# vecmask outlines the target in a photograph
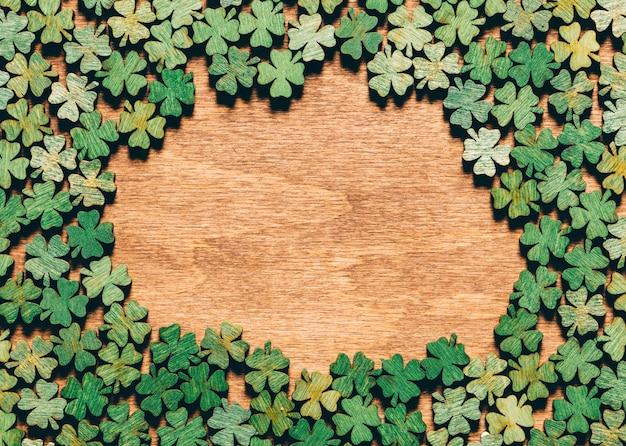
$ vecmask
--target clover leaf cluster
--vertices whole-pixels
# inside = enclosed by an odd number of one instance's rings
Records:
[[[444,446],[465,444],[484,417],[488,431],[479,444],[497,446],[525,442],[533,446],[578,444],[620,445],[626,442],[626,275],[626,220],[616,213],[626,177],[626,55],[616,51],[611,64],[601,63],[601,44],[620,49],[626,43],[626,4],[619,0],[423,0],[410,10],[401,0],[368,0],[348,9],[342,0],[298,0],[292,19],[281,0],[224,0],[206,7],[198,0],[84,0],[75,8],[65,8],[59,0],[0,0],[0,213],[0,445],[43,445],[44,438],[63,446],[148,445],[154,436],[164,446],[293,444],[310,446],[371,444]],[[207,328],[201,341],[175,324],[158,329],[158,339],[151,342],[147,308],[127,298],[131,281],[126,266],[112,263],[113,225],[101,219],[116,190],[114,173],[106,169],[108,156],[121,146],[147,151],[165,137],[166,128],[191,112],[196,97],[192,73],[185,70],[188,57],[197,49],[205,53],[212,85],[225,96],[256,88],[274,100],[288,100],[304,87],[305,76],[339,51],[342,63],[367,66],[370,88],[379,96],[404,100],[414,88],[436,98],[440,89],[447,118],[463,137],[463,160],[474,175],[498,178],[491,191],[495,215],[523,224],[520,246],[528,262],[494,331],[498,351],[483,359],[469,357],[455,335],[428,343],[425,359],[406,359],[397,354],[377,364],[360,351],[351,358],[341,352],[327,373],[304,371],[291,388],[288,357],[270,343],[251,351],[239,326],[224,321],[219,330]],[[543,337],[537,326],[541,314],[553,315],[563,329],[564,343],[544,362],[539,354]],[[240,374],[251,397],[249,409],[228,398],[229,380]],[[558,384],[564,389],[542,429],[535,427],[534,409],[546,404]],[[430,393],[435,429],[426,426],[416,402]],[[85,319],[100,308],[103,315],[98,328],[85,328]],[[118,106],[118,120],[98,109],[98,101]],[[595,100],[603,108],[601,127],[589,117]],[[17,266],[14,253],[24,245],[27,261]],[[593,175],[602,181],[597,189],[587,187]],[[550,30],[558,31],[558,40],[548,44]],[[150,364],[141,373],[145,352]]]

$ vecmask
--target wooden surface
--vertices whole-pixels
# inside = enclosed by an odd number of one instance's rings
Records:
[[[293,102],[288,112],[272,110],[267,99],[237,100],[233,106],[220,104],[208,82],[204,60],[193,60],[190,65],[197,88],[197,101],[192,117],[182,120],[180,128],[168,130],[162,150],[152,151],[146,160],[130,159],[125,149],[114,155],[109,167],[116,172],[117,193],[115,203],[107,208],[104,218],[115,223],[116,244],[113,261],[127,263],[134,282],[130,296],[149,308],[153,328],[179,321],[184,330],[194,330],[200,338],[206,326],[218,327],[222,319],[243,325],[245,338],[257,347],[269,338],[292,360],[291,375],[294,379],[302,369],[326,371],[339,352],[353,353],[360,350],[377,360],[397,352],[413,357],[424,357],[426,343],[456,332],[470,354],[484,357],[495,348],[492,331],[508,304],[508,296],[524,264],[519,252],[520,229],[510,230],[507,221],[494,219],[488,188],[474,186],[473,176],[462,169],[462,140],[452,137],[440,101],[416,100],[414,93],[401,108],[392,103],[383,108],[369,98],[365,67],[356,74],[341,67],[339,60],[325,66],[321,74],[307,77],[302,98]],[[545,358],[561,343],[558,331],[546,324]]]

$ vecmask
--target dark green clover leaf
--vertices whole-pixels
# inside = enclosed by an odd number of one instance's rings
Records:
[[[179,403],[183,398],[183,392],[177,388],[179,379],[178,375],[171,373],[164,367],[158,369],[158,373],[154,364],[151,364],[149,374],[142,374],[139,382],[135,387],[137,394],[144,396],[140,404],[141,409],[152,414],[155,417],[161,415],[164,406],[170,411],[175,410],[179,407]]]
[[[208,412],[211,408],[219,407],[221,403],[220,393],[227,392],[229,387],[226,381],[224,371],[219,369],[211,373],[208,365],[205,361],[198,365],[189,367],[183,375],[184,382],[181,384],[180,388],[184,395],[186,405],[199,401],[200,409],[204,412]]]
[[[258,78],[257,80],[260,85],[267,85],[271,83],[270,90],[270,96],[274,98],[282,97],[289,98],[293,95],[291,84],[299,86],[304,85],[304,65],[301,61],[301,52],[292,53],[291,50],[286,49],[284,50],[272,50],[270,53],[271,64],[266,62],[261,62],[258,66]]]
[[[102,67],[102,59],[111,55],[112,51],[109,45],[109,38],[105,32],[105,26],[101,25],[96,29],[91,25],[87,25],[82,28],[76,28],[73,33],[77,42],[66,42],[63,47],[65,54],[65,59],[68,64],[72,64],[80,61],[80,71],[84,74],[93,71],[99,71]]]
[[[593,379],[600,375],[600,369],[595,363],[599,361],[602,357],[602,352],[597,346],[597,340],[593,339],[588,339],[581,347],[577,338],[571,336],[564,345],[558,346],[558,354],[552,354],[549,359],[555,362],[555,368],[561,375],[564,382],[571,382],[577,374],[580,383],[587,385]],[[596,381],[596,385],[600,386]]]
[[[300,419],[296,425],[289,430],[289,434],[293,439],[298,440],[291,446],[339,446],[340,440],[334,438],[334,431],[327,426],[323,420],[317,420],[313,425],[313,429],[311,429],[309,422],[304,419]]]
[[[149,93],[148,100],[153,103],[161,103],[159,111],[162,116],[171,116],[180,117],[182,114],[182,104],[191,105],[195,103],[195,86],[193,82],[193,73],[184,74],[183,70],[171,70],[165,69],[161,74],[163,82],[157,81],[152,81],[149,86]]]
[[[487,399],[489,406],[495,405],[495,397],[501,397],[508,386],[510,385],[511,381],[508,376],[500,374],[507,368],[507,364],[506,360],[500,359],[492,353],[487,356],[485,364],[478,358],[472,358],[463,371],[466,376],[474,379],[469,382],[466,387],[467,392],[476,396],[481,401]]]
[[[467,130],[471,128],[474,120],[483,124],[487,121],[492,105],[490,102],[481,100],[486,94],[486,87],[471,80],[466,80],[464,84],[461,79],[457,77],[454,80],[456,87],[450,87],[443,103],[444,108],[454,110],[449,119],[451,124],[458,125]],[[499,130],[496,129],[491,132],[498,131],[498,141],[499,139]]]
[[[73,316],[83,319],[86,315],[86,306],[89,300],[86,295],[78,294],[79,286],[79,282],[67,280],[61,277],[56,284],[56,291],[53,287],[48,287],[43,290],[43,298],[41,302],[41,309],[43,310],[40,316],[41,320],[49,319],[50,324],[61,325],[68,328],[72,322]]]
[[[83,420],[88,412],[96,417],[100,417],[104,408],[109,402],[108,396],[111,392],[111,388],[104,386],[103,380],[88,372],[82,376],[82,382],[72,376],[69,377],[65,386],[61,391],[61,396],[69,401],[65,409],[66,414],[71,415],[78,420]]]
[[[59,235],[53,235],[48,244],[43,236],[37,234],[31,243],[27,244],[25,251],[31,257],[24,264],[25,269],[37,280],[41,280],[46,287],[50,286],[51,280],[59,280],[70,268],[69,262],[63,259],[69,252],[69,246],[63,242]]]
[[[9,11],[5,14],[4,8],[0,13],[0,56],[9,61],[13,60],[17,50],[21,53],[26,54],[30,53],[32,44],[35,38],[33,33],[25,29],[28,24],[28,18],[13,11]]]
[[[378,430],[381,436],[383,445],[387,446],[392,445],[403,446],[407,446],[419,444],[419,435],[426,431],[426,426],[422,419],[422,415],[420,411],[414,411],[407,416],[407,407],[403,404],[398,404],[398,406],[389,408],[385,410],[385,418],[387,422],[378,426]]]
[[[151,328],[149,324],[141,321],[147,317],[148,310],[140,305],[132,299],[124,310],[117,302],[112,304],[109,310],[104,316],[105,325],[99,327],[101,331],[107,331],[107,335],[108,339],[116,343],[121,347],[128,343],[129,335],[135,344],[139,345],[143,343],[147,335],[151,332]]]
[[[493,200],[493,205],[495,209],[503,209],[508,207],[508,217],[512,219],[529,216],[531,211],[538,212],[540,206],[536,203],[540,198],[536,181],[533,179],[523,182],[523,175],[518,169],[511,172],[505,172],[501,175],[500,179],[502,187],[497,187],[492,189],[491,193]]]
[[[150,343],[150,350],[152,354],[152,359],[154,364],[164,364],[167,360],[167,369],[171,372],[176,372],[180,370],[187,370],[193,364],[198,364],[200,360],[196,355],[199,351],[194,332],[186,333],[180,338],[181,329],[179,324],[174,324],[168,327],[163,327],[159,329],[159,341]]]
[[[101,363],[96,370],[96,374],[103,379],[106,386],[113,386],[113,394],[119,393],[121,387],[128,388],[137,380],[139,379],[141,374],[136,367],[141,363],[142,355],[135,350],[134,344],[126,344],[121,351],[116,343],[112,342],[98,352]]]
[[[189,420],[188,413],[186,408],[180,408],[175,411],[169,411],[164,415],[168,425],[158,427],[157,432],[160,441],[160,445],[165,446],[202,446],[206,445],[206,439],[207,433],[201,417],[197,416]]]
[[[131,279],[128,274],[126,265],[122,264],[113,268],[110,257],[106,256],[101,259],[90,262],[89,268],[83,267],[80,272],[83,277],[82,283],[86,290],[87,296],[91,299],[102,295],[102,301],[106,306],[110,306],[114,302],[121,302],[125,298],[124,293],[120,287],[124,287],[130,285]]]
[[[446,426],[450,435],[467,434],[471,431],[470,421],[475,421],[480,419],[481,415],[478,399],[473,397],[466,399],[466,391],[464,387],[458,387],[453,389],[447,388],[443,390],[443,395],[438,392],[433,393],[433,401],[434,422],[438,425],[446,424]]]
[[[57,367],[58,363],[56,359],[46,356],[52,352],[53,347],[52,343],[36,335],[32,341],[32,349],[25,340],[19,340],[16,346],[11,352],[10,357],[12,361],[6,364],[6,368],[14,368],[14,375],[22,379],[28,383],[32,383],[38,375],[45,379],[50,379],[53,370]]]
[[[145,419],[143,411],[139,410],[134,411],[129,417],[130,409],[128,404],[125,400],[117,405],[111,405],[106,408],[109,420],[101,422],[100,427],[102,432],[104,442],[109,443],[127,446],[142,446],[151,440],[148,430],[148,424]]]
[[[341,404],[342,408],[345,413],[338,413],[332,416],[332,420],[336,427],[336,432],[340,437],[350,433],[350,440],[354,445],[366,442],[371,442],[373,438],[372,428],[376,428],[381,425],[381,421],[378,415],[378,407],[370,402],[373,400],[371,394],[364,399],[361,395],[357,395],[349,399],[342,399]]]
[[[417,383],[425,378],[425,372],[420,366],[418,360],[414,359],[407,362],[405,367],[402,355],[396,354],[389,360],[382,359],[382,373],[377,380],[377,384],[381,389],[385,397],[391,399],[391,405],[395,407],[399,402],[406,403],[412,399],[420,396],[420,389]]]
[[[243,328],[225,321],[221,323],[220,334],[211,328],[207,328],[203,339],[201,342],[201,352],[200,357],[206,357],[207,362],[223,369],[228,369],[231,357],[236,362],[243,362],[249,347],[248,343],[240,339]]]
[[[24,280],[24,273],[19,273],[16,279],[8,279],[0,289],[0,298],[3,302],[0,306],[0,313],[5,319],[8,324],[14,324],[19,314],[21,318],[26,324],[30,324],[36,316],[41,313],[41,308],[37,301],[42,293],[41,289],[35,285],[31,279]]]
[[[529,84],[530,80],[536,88],[543,88],[544,84],[554,77],[554,71],[560,67],[560,64],[554,61],[554,54],[546,48],[545,43],[541,42],[537,44],[531,52],[531,48],[527,42],[521,42],[515,50],[511,51],[509,57],[516,65],[512,66],[509,71],[509,76],[515,80],[519,88]],[[509,2],[509,4],[514,4],[514,2]]]
[[[275,3],[270,0],[254,0],[251,4],[251,13],[242,11],[239,15],[239,33],[244,35],[252,33],[250,37],[250,46],[254,48],[258,47],[269,48],[273,45],[273,36],[283,36],[285,33],[285,16],[282,12],[284,3],[280,2]]]
[[[108,143],[116,142],[120,137],[116,129],[116,123],[113,119],[102,122],[102,115],[100,111],[95,110],[90,113],[81,113],[79,119],[80,122],[83,127],[76,126],[72,128],[70,132],[73,140],[74,149],[78,150],[78,156],[79,160],[85,159],[94,159],[100,157],[107,157],[110,153],[110,147]]]
[[[113,229],[113,224],[109,222],[105,222],[99,223],[100,217],[100,212],[95,209],[88,212],[84,211],[78,212],[78,225],[69,225],[66,229],[68,236],[68,245],[72,248],[71,255],[74,259],[79,256],[84,259],[88,259],[93,257],[102,258],[104,251],[103,244],[111,244],[114,242]]]
[[[519,309],[516,311],[514,306],[510,305],[508,309],[508,313],[501,316],[499,323],[495,328],[495,335],[505,338],[498,344],[501,351],[509,353],[514,357],[518,357],[521,355],[523,346],[530,352],[534,352],[538,351],[539,345],[544,335],[539,331],[535,329],[538,319],[537,315],[530,313],[525,309]]]
[[[302,372],[302,379],[297,381],[295,385],[295,391],[293,392],[292,399],[299,402],[305,401],[300,410],[301,415],[305,417],[310,417],[318,421],[322,416],[322,406],[330,413],[336,412],[337,408],[337,403],[341,396],[339,392],[330,388],[333,380],[331,376],[322,374],[318,372],[313,372],[310,376],[305,368]]]
[[[239,20],[235,18],[237,10],[232,8],[227,11],[223,8],[206,8],[204,11],[204,21],[199,20],[195,20],[192,25],[193,33],[193,42],[197,44],[206,42],[205,51],[208,56],[213,56],[217,54],[226,55],[228,50],[228,42],[234,43],[239,41],[240,37],[239,30]]]
[[[254,66],[261,60],[255,56],[250,59],[250,53],[246,50],[241,50],[231,45],[228,50],[227,58],[220,54],[213,55],[212,63],[209,67],[209,75],[221,76],[217,81],[215,86],[218,91],[223,91],[233,96],[238,92],[238,84],[245,88],[250,88],[253,84],[253,80],[257,73],[257,68]]]
[[[293,419],[298,419],[301,415],[297,412],[292,412],[296,405],[287,397],[286,393],[282,391],[276,394],[273,401],[271,395],[267,390],[263,390],[259,395],[251,400],[251,408],[258,412],[253,414],[250,418],[250,424],[262,435],[266,433],[271,425],[272,431],[275,436],[280,437],[289,429],[293,426]]]
[[[43,139],[44,148],[37,146],[31,147],[30,167],[36,169],[30,174],[31,178],[37,178],[40,174],[43,181],[63,182],[66,176],[62,168],[70,171],[76,169],[76,159],[77,151],[73,148],[69,148],[65,149],[66,139],[64,135],[60,135],[56,136],[46,135]]]
[[[594,125],[591,121],[587,120],[578,123],[575,118],[574,124],[566,123],[563,132],[558,136],[559,143],[568,146],[563,151],[561,155],[562,159],[569,162],[573,167],[580,167],[583,161],[583,157],[593,164],[597,164],[601,156],[605,150],[605,146],[600,140],[602,133],[602,129]]]
[[[550,253],[554,258],[563,259],[566,249],[570,242],[567,236],[571,232],[572,228],[568,226],[563,227],[561,220],[555,220],[548,216],[544,215],[541,219],[538,227],[530,222],[526,223],[524,227],[524,232],[520,238],[520,244],[531,247],[527,253],[527,258],[532,261],[535,261],[545,266],[550,262]],[[539,301],[532,308],[528,308],[531,312],[536,313],[539,307]]]
[[[80,326],[76,323],[72,323],[69,328],[62,328],[59,332],[59,336],[52,335],[50,339],[55,345],[53,349],[54,353],[57,357],[61,366],[67,366],[73,361],[73,366],[77,372],[81,372],[88,368],[96,365],[96,359],[93,352],[97,351],[102,347],[102,343],[98,338],[95,330],[86,330],[82,336]]]
[[[513,369],[510,373],[513,392],[520,392],[524,391],[529,401],[534,401],[538,399],[544,399],[548,397],[550,393],[545,383],[552,384],[558,382],[558,377],[555,371],[554,362],[548,361],[540,365],[540,360],[539,353],[534,353],[529,355],[521,355],[516,362],[513,359],[509,360],[509,366]]]
[[[479,82],[485,85],[491,84],[493,74],[499,79],[505,79],[508,75],[509,70],[512,64],[511,60],[505,56],[506,48],[506,42],[497,40],[493,36],[489,36],[486,40],[484,49],[478,42],[471,42],[468,50],[464,57],[465,63],[461,72],[469,72],[470,78]]]
[[[222,407],[215,407],[213,414],[207,421],[208,427],[214,430],[210,438],[214,445],[219,446],[234,446],[237,444],[244,446],[250,444],[250,440],[256,433],[256,429],[251,425],[246,423],[249,419],[251,414],[250,410],[244,409],[238,403],[234,403],[229,409],[227,398],[222,398]]]
[[[551,203],[556,199],[557,208],[562,211],[579,204],[579,193],[586,189],[586,183],[582,176],[582,171],[579,169],[574,169],[568,173],[568,169],[565,161],[559,161],[554,165],[546,167],[545,172],[536,174],[536,178],[540,180],[537,188],[541,195],[542,202],[547,203]]]
[[[528,41],[533,41],[535,30],[543,33],[548,31],[549,27],[549,23],[552,16],[552,12],[543,8],[543,0],[523,0],[519,2],[511,0],[507,2],[507,7],[505,12],[503,18],[507,23],[501,27],[502,31],[511,31],[514,36],[522,38]]]
[[[376,17],[368,15],[365,11],[355,12],[354,8],[349,8],[347,17],[342,17],[340,24],[334,34],[341,39],[348,39],[341,45],[340,50],[342,54],[349,55],[355,60],[361,60],[363,48],[370,54],[375,54],[378,50],[383,40],[382,35],[375,31],[378,21]]]
[[[566,399],[558,399],[553,402],[554,410],[554,419],[558,421],[567,421],[567,429],[570,434],[581,433],[586,434],[589,430],[589,421],[598,421],[600,418],[600,406],[601,402],[599,398],[595,398],[597,391],[596,387],[589,389],[585,386],[576,386],[570,385],[565,388]]]
[[[26,421],[29,426],[37,426],[42,429],[46,429],[59,430],[58,421],[62,420],[64,416],[64,409],[66,405],[66,400],[62,398],[56,397],[58,392],[58,385],[53,382],[47,382],[40,378],[35,385],[36,394],[32,389],[28,388],[23,389],[18,407],[21,410],[28,411]]]
[[[555,286],[558,278],[558,274],[549,270],[544,266],[539,266],[536,271],[534,276],[530,271],[526,270],[521,271],[518,281],[515,282],[514,287],[516,291],[509,296],[511,301],[517,300],[519,306],[526,309],[532,313],[538,313],[542,306],[551,310],[555,308],[562,295],[562,291]]]
[[[564,270],[561,277],[569,283],[571,289],[576,290],[584,283],[586,288],[591,292],[595,291],[606,282],[606,275],[600,271],[607,267],[609,263],[609,259],[602,254],[602,250],[598,247],[593,247],[591,240],[586,240],[584,248],[580,245],[576,245],[573,250],[565,254],[564,258],[571,267]]]
[[[470,359],[465,352],[464,345],[460,343],[457,344],[457,336],[453,333],[449,340],[444,337],[439,338],[437,341],[428,343],[427,348],[428,357],[422,360],[422,366],[428,379],[433,381],[440,375],[445,386],[450,386],[454,383],[462,380],[464,375],[461,367],[467,365]]]
[[[376,377],[380,375],[381,370],[374,367],[374,361],[367,358],[362,352],[358,352],[354,355],[352,363],[347,355],[343,353],[339,354],[335,362],[330,365],[330,373],[335,376],[332,384],[332,388],[340,392],[342,397],[346,398],[352,396],[354,391],[361,396],[367,396],[376,383]]]
[[[271,342],[266,342],[264,349],[258,348],[249,356],[245,360],[246,365],[251,369],[245,376],[245,382],[252,386],[253,390],[257,393],[261,392],[267,385],[273,393],[279,392],[289,381],[288,375],[282,371],[288,368],[290,361],[282,353],[279,348],[271,349]]]

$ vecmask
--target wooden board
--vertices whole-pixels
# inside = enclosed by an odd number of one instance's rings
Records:
[[[456,332],[470,354],[484,357],[494,349],[493,328],[508,305],[508,296],[525,263],[519,253],[520,229],[510,230],[507,221],[494,219],[488,188],[473,183],[473,176],[463,169],[461,140],[452,136],[440,103],[410,96],[401,108],[390,102],[385,108],[370,100],[365,69],[355,73],[341,67],[339,60],[325,66],[321,74],[308,77],[301,100],[293,101],[288,112],[272,110],[267,98],[238,99],[233,106],[221,104],[209,84],[203,59],[191,63],[199,100],[190,118],[183,119],[179,129],[169,129],[163,147],[143,160],[129,158],[125,150],[113,156],[109,168],[115,171],[118,190],[114,204],[106,208],[105,219],[115,223],[116,244],[113,260],[127,263],[134,281],[131,296],[150,309],[150,321],[155,328],[175,322],[201,335],[206,326],[218,327],[222,319],[244,325],[244,337],[257,347],[269,338],[292,360],[291,375],[294,379],[302,369],[326,371],[341,350],[351,355],[360,349],[375,360],[397,352],[414,357],[425,357],[425,343]],[[546,322],[545,358],[561,342],[557,328]]]

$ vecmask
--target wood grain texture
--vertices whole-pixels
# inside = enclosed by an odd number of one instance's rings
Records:
[[[494,219],[488,188],[474,186],[472,175],[463,170],[461,140],[452,137],[440,103],[411,97],[401,107],[389,102],[385,108],[370,100],[365,69],[355,73],[343,68],[338,59],[325,66],[321,74],[308,76],[301,99],[292,102],[288,112],[272,110],[266,98],[237,99],[233,106],[220,104],[208,81],[204,60],[192,60],[189,67],[194,73],[198,99],[191,117],[182,120],[180,128],[168,130],[162,150],[152,151],[146,160],[130,159],[124,149],[114,156],[108,168],[116,172],[118,190],[114,204],[105,209],[105,220],[114,222],[117,241],[113,260],[127,263],[134,281],[131,296],[150,309],[150,321],[155,328],[176,322],[200,335],[206,326],[218,327],[222,319],[243,325],[245,338],[257,347],[269,338],[291,358],[291,377],[296,378],[302,368],[325,372],[341,350],[351,355],[360,349],[376,360],[398,352],[411,357],[425,357],[425,343],[456,332],[470,354],[485,357],[494,350],[493,329],[508,303],[508,296],[525,263],[519,253],[520,230],[510,230],[507,221]],[[561,341],[554,329],[545,339],[546,358]]]

